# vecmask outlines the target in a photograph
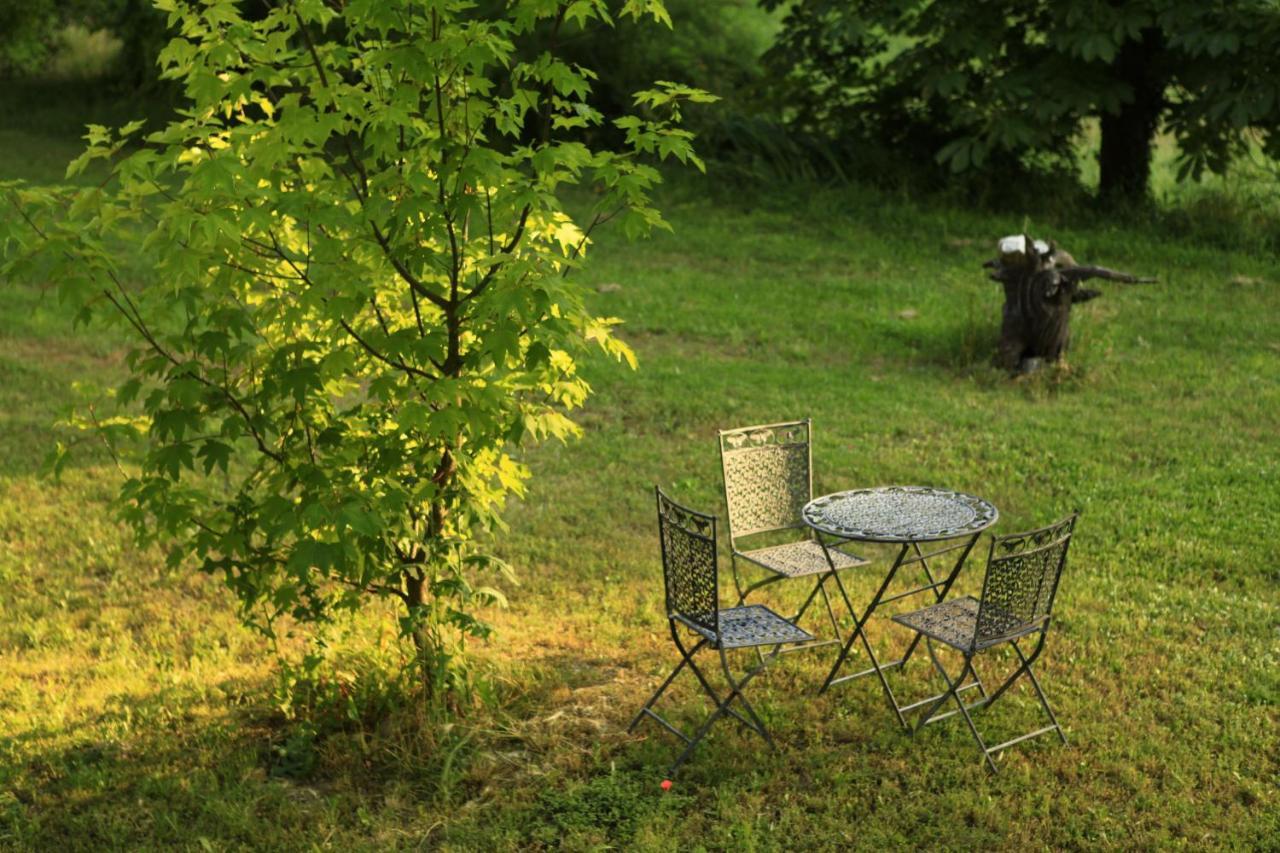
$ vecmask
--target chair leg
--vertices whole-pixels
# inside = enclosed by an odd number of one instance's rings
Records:
[[[1056,732],[1064,745],[1067,739],[1032,668],[1043,649],[1045,634],[1041,632],[1039,641],[1030,655],[1026,655],[1015,641],[1011,641],[1021,665],[994,692],[987,694],[973,666],[973,654],[966,654],[964,667],[957,680],[952,681],[938,658],[931,641],[926,636],[926,646],[937,670],[947,685],[947,689],[928,709],[917,726],[917,731],[925,725],[959,713],[963,715],[989,766],[993,772],[998,770],[992,756],[1011,746],[1052,731]],[[1050,721],[1048,725],[992,746],[987,746],[970,715],[970,711],[991,706],[1024,674],[1028,676],[1043,710]],[[984,695],[982,699],[967,706],[958,694],[966,678],[971,672]],[[950,698],[957,703],[957,710],[935,715],[938,710]]]
[[[671,623],[671,631],[674,643],[681,655],[682,660],[632,721],[628,728],[628,732],[632,731],[644,716],[649,716],[669,731],[688,742],[689,737],[652,709],[653,704],[658,700],[682,669],[687,666],[695,676],[703,690],[718,706],[720,701],[716,692],[699,668],[693,658],[695,654],[711,641],[703,638],[691,649],[686,649],[677,632],[674,623]],[[751,727],[751,723],[732,709],[727,709],[727,713],[738,719],[743,725]]]
[[[930,707],[917,727],[917,731],[925,725],[942,717],[933,717],[934,712],[949,698],[955,701],[959,712],[964,718],[988,765],[993,772],[999,772],[992,755],[992,750],[988,749],[969,712],[969,706],[965,705],[963,699],[959,696],[958,689],[972,670],[973,655],[966,652],[963,666],[958,678],[953,682],[939,660],[930,638],[926,637],[926,647],[936,669],[947,685],[947,690],[934,705]],[[982,699],[974,707],[987,704],[988,700]]]
[[[825,587],[828,577],[834,576],[834,572],[832,575],[823,575],[818,582],[818,588],[822,595],[825,606],[832,628],[834,636],[837,642],[842,643],[843,639],[837,618],[834,612],[830,597]]]
[[[652,707],[665,692],[685,666],[690,664],[692,655],[696,653],[709,642],[705,638],[698,642],[686,655],[683,650],[680,661],[656,691],[644,705],[631,721],[627,729],[628,732],[632,732],[646,714],[653,716],[663,722],[659,716],[651,711]]]
[[[797,612],[790,621],[798,624],[821,588],[821,580],[811,591]],[[781,644],[773,646],[767,657],[760,646],[755,647],[755,654],[760,665],[763,666],[767,663],[766,657],[770,660],[780,655],[784,647]]]
[[[1029,657],[1025,657],[1015,641],[1009,641],[1014,648],[1020,660],[1020,665],[995,691],[988,700],[988,704],[992,704],[999,698],[1025,673],[1030,673],[1031,665],[1037,660],[1043,649],[1045,636],[1042,631],[1037,646]]]
[[[1032,731],[987,748],[986,752],[988,757],[1014,745],[1052,731],[1057,733],[1062,743],[1068,742],[1045,696],[1032,669],[1032,664],[1036,661],[1043,649],[1045,640],[1045,632],[1041,631],[1036,647],[1030,655],[1025,655],[1015,641],[1010,641],[1020,661],[1020,666],[981,704],[988,706],[996,701],[1024,674],[1028,676],[1032,683],[1042,708],[1050,720],[1050,725]]]
[[[723,649],[719,649],[722,665],[730,690],[723,700],[694,660],[694,656],[711,642],[703,637],[690,648],[686,648],[673,621],[670,625],[673,640],[682,659],[631,721],[626,731],[632,732],[647,715],[665,729],[685,742],[685,748],[667,771],[673,774],[692,752],[693,748],[706,734],[714,722],[722,716],[731,716],[748,729],[760,735],[768,744],[773,745],[772,739],[756,712],[742,695],[744,686],[765,668],[765,663],[750,670],[740,679],[734,678],[728,665],[727,657]],[[652,708],[686,666],[693,673],[703,691],[715,707],[692,735],[686,734]],[[731,706],[735,699],[741,703],[746,712],[747,717]]]
[[[946,687],[944,691],[929,699],[922,700],[923,703],[928,703],[912,731],[913,734],[919,732],[924,726],[954,713],[950,712],[942,717],[935,717],[936,712],[954,695],[958,695],[959,685],[963,683],[964,672],[961,673],[961,679],[953,683],[940,663],[934,650],[930,639],[925,638],[926,645],[935,668],[941,677]],[[920,702],[910,706],[906,706],[903,710],[912,710],[916,707],[921,707]],[[917,638],[923,637],[922,633],[918,634]]]
[[[716,706],[690,737],[678,732],[686,741],[686,746],[667,769],[667,775],[672,776],[689,757],[698,743],[705,737],[714,723],[723,716],[732,716],[742,722],[746,728],[761,736],[770,747],[776,749],[771,736],[754,709],[742,694],[742,690],[748,682],[764,669],[764,664],[753,669],[740,679],[735,679],[729,667],[725,650],[719,649],[723,671],[730,689],[722,701],[691,661],[690,666],[702,682],[705,691]],[[730,706],[735,699],[743,706],[750,718],[746,719]]]
[[[1031,666],[1031,661],[1026,658],[1017,643],[1011,642],[1032,684],[1044,711],[1049,718],[1061,741],[1064,745],[1068,742],[1064,732],[1049,704],[1041,686]],[[1043,644],[1043,634],[1042,640],[1037,646],[1032,659],[1038,656]]]
[[[775,645],[767,655],[770,660],[778,656],[785,651],[794,651],[833,644],[840,645],[843,640],[830,598],[825,588],[826,581],[835,574],[825,573],[820,577],[799,609],[791,619],[793,623],[798,624],[805,614],[817,596],[821,594],[834,635],[834,639],[819,639],[788,649],[784,649],[783,645]],[[766,655],[761,651],[761,647],[756,647],[756,657],[762,665],[766,663]]]
[[[721,703],[717,692],[692,658],[692,653],[690,653],[688,664],[703,689],[704,693],[709,697],[715,706],[724,708],[724,713],[732,716],[749,729],[753,724],[736,711],[728,706],[728,701]],[[765,668],[765,663],[751,671],[743,683],[753,677]],[[673,630],[673,636],[677,646],[683,654],[685,651],[677,633]]]
[[[775,747],[771,736],[754,709],[741,692],[750,679],[760,672],[764,667],[759,667],[749,672],[740,680],[734,678],[730,669],[725,650],[721,647],[720,656],[724,675],[731,689],[730,693],[724,703],[727,712],[729,703],[736,697],[746,710],[754,725],[749,726],[762,737],[771,748]]]
[[[984,683],[977,671],[976,667],[971,667],[971,672],[978,689],[980,695],[984,701],[989,701],[989,695]]]
[[[742,606],[745,602],[745,592],[742,584],[735,554],[731,554],[731,573],[737,595],[737,606]]]
[[[822,579],[812,588],[802,605],[790,621],[798,623],[814,600],[822,588]]]

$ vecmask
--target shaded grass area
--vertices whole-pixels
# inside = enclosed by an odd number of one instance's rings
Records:
[[[109,382],[120,373],[120,342],[72,326],[51,293],[0,285],[0,805],[0,845],[38,849],[166,846],[504,849],[566,847],[790,849],[795,847],[1270,846],[1279,835],[1280,568],[1272,529],[1280,513],[1280,281],[1275,257],[1173,242],[1150,228],[1066,218],[1038,221],[919,204],[851,189],[768,199],[700,201],[695,191],[669,199],[675,233],[636,246],[604,234],[587,273],[599,312],[622,317],[642,368],[596,363],[580,442],[542,447],[530,456],[536,479],[498,547],[521,575],[493,643],[479,652],[496,685],[495,705],[434,739],[383,673],[399,654],[378,614],[336,629],[326,676],[344,691],[397,709],[349,718],[321,706],[306,725],[284,721],[269,644],[239,627],[217,580],[165,569],[159,555],[130,545],[107,508],[118,475],[103,454],[84,452],[60,484],[39,479],[38,464],[73,381]],[[885,483],[926,483],[975,492],[1001,508],[1000,532],[1045,522],[1077,506],[1084,512],[1041,672],[1072,744],[1034,743],[1007,753],[991,778],[958,720],[911,737],[896,729],[876,685],[862,680],[815,697],[833,650],[792,655],[752,686],[755,703],[783,747],[774,754],[733,726],[719,726],[666,795],[657,786],[676,745],[654,727],[627,736],[628,719],[674,661],[664,621],[650,486],[657,481],[680,500],[721,513],[715,428],[813,416],[817,492]],[[1159,276],[1158,286],[1103,285],[1105,296],[1077,309],[1069,367],[1015,382],[990,368],[1001,295],[979,269],[995,238],[1024,229],[1059,239],[1078,259]],[[995,740],[1033,724],[1032,698],[1023,694],[982,720]],[[904,699],[937,690],[922,659],[892,681]],[[666,706],[690,723],[700,711],[690,682]],[[996,652],[980,662],[989,683],[1013,664]],[[872,633],[887,654],[907,638],[879,624]],[[956,591],[976,594],[982,568],[975,558]],[[4,174],[52,175],[18,156]],[[865,601],[878,577],[854,574],[851,588]],[[55,150],[55,144],[26,135],[27,151]]]

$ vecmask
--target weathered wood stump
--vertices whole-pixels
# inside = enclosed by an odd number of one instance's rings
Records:
[[[1044,363],[1059,361],[1068,347],[1070,310],[1074,303],[1087,301],[1101,295],[1099,291],[1080,288],[1081,283],[1092,278],[1131,283],[1151,283],[1155,278],[1144,278],[1098,266],[1079,265],[1071,255],[1051,242],[1035,240],[1025,234],[1003,238],[999,243],[999,255],[983,265],[991,270],[990,277],[1003,285],[1005,296],[997,363],[1004,368],[1021,373],[1032,372]]]

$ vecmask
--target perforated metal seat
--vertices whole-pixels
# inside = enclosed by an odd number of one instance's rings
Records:
[[[712,631],[689,620],[681,620],[686,625],[718,646],[726,649],[743,648],[757,646],[808,642],[814,639],[813,635],[790,622],[765,606],[751,605],[718,610],[719,633]]]
[[[1001,610],[995,605],[988,605],[984,618],[994,623],[999,621],[1014,627],[1014,631],[978,641],[978,618],[983,603],[972,595],[961,598],[948,600],[917,611],[893,616],[894,621],[961,651],[979,650],[1039,630],[1040,623],[1025,624],[1020,620],[1006,614],[1002,620],[998,615]]]
[[[745,551],[736,551],[735,555],[789,578],[794,578],[831,572],[833,563],[836,570],[866,565],[870,561],[832,546],[828,549],[831,559],[830,564],[821,544],[811,539]]]
[[[924,635],[960,650],[967,650],[972,647],[975,634],[979,604],[978,600],[970,595],[962,598],[949,600],[913,612],[892,616],[893,621],[911,628]]]

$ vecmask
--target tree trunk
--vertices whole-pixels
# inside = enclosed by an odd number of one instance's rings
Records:
[[[1069,345],[1069,319],[1072,304],[1095,298],[1100,292],[1080,288],[1080,283],[1092,277],[1131,283],[1155,281],[1101,267],[1077,265],[1071,255],[1050,243],[1034,240],[1025,234],[1001,239],[999,246],[999,256],[983,265],[991,271],[990,277],[1003,285],[1005,298],[997,363],[1006,369],[1024,373],[1037,369],[1042,363],[1059,361]]]
[[[1117,83],[1128,88],[1132,95],[1121,104],[1119,111],[1103,113],[1101,117],[1100,179],[1099,194],[1102,200],[1109,203],[1138,201],[1146,197],[1149,184],[1153,138],[1165,105],[1164,92],[1167,82],[1161,66],[1162,37],[1157,29],[1144,30],[1141,40],[1124,42],[1112,67]]]
[[[432,549],[424,545],[415,550],[402,569],[403,597],[408,617],[420,620],[412,633],[420,666],[426,706],[431,707],[437,699],[437,656],[440,651],[439,638],[430,625],[421,621],[421,608],[426,606],[429,592],[427,562],[432,559]],[[431,480],[443,490],[456,474],[456,462],[449,447],[444,447]],[[431,540],[441,537],[447,512],[443,504],[438,501],[432,504],[427,520],[426,539]],[[451,359],[455,357],[451,344]]]
[[[414,627],[413,636],[424,693],[424,702],[427,707],[431,707],[435,699],[435,681],[432,656],[434,652],[428,627],[420,622]],[[407,565],[402,574],[404,582],[405,594],[404,600],[407,616],[421,620],[420,613],[415,612],[426,605],[426,568],[423,564]]]

